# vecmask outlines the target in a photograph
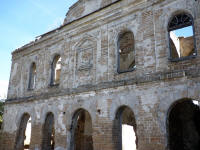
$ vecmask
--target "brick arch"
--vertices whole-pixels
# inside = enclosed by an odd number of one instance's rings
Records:
[[[140,104],[139,105],[139,100],[137,96],[136,97],[136,93],[132,92],[132,93],[127,92],[127,94],[122,97],[118,96],[118,95],[114,97],[117,99],[113,100],[113,101],[110,107],[109,119],[110,118],[112,120],[114,120],[117,112],[120,107],[124,106],[128,106],[134,113],[136,119],[137,121],[138,115],[138,107]]]
[[[132,125],[133,132],[134,130],[135,138],[135,142],[133,138],[131,141],[131,142],[135,147],[136,149],[137,147],[138,140],[137,133],[137,126],[135,117],[134,113],[130,107],[126,105],[123,105],[119,107],[116,112],[114,121],[113,122],[113,132],[112,137],[115,144],[115,146],[114,144],[116,150],[122,150],[123,144],[123,139],[122,134],[123,131],[122,126],[124,125],[128,125],[130,128]]]
[[[92,131],[92,120],[90,115],[88,111],[84,109],[80,108],[74,114],[72,118],[71,131],[70,149],[71,150],[93,150],[93,146]]]
[[[21,118],[20,120],[21,120],[17,131],[17,135],[16,137],[14,149],[17,150],[25,149],[24,148],[24,141],[26,137],[25,138],[25,133],[28,121],[31,117],[28,113],[24,113]]]
[[[43,126],[42,133],[43,131],[42,136],[43,136],[42,139],[42,150],[47,150],[45,149],[52,150],[53,150],[55,145],[55,136],[54,121],[54,114],[52,112],[48,112],[46,115],[46,118]]]
[[[115,29],[114,31],[115,35],[114,33],[114,38],[115,52],[116,57],[118,53],[118,42],[119,38],[123,33],[127,32],[131,32],[133,35],[135,40],[136,37],[135,37],[137,30],[134,28],[127,27],[123,28],[125,27],[120,27],[119,29]],[[117,60],[116,61],[117,63]]]
[[[96,44],[98,40],[97,37],[93,36],[89,34],[85,34],[81,39],[80,37],[80,40],[73,46],[75,50],[76,49],[82,46],[83,43],[84,45],[84,42],[88,40],[89,41],[94,44]]]
[[[168,19],[167,17],[165,27],[167,30],[170,21],[172,20],[175,15],[181,14],[184,13],[182,14],[186,14],[190,15],[193,20],[194,20],[194,16],[193,12],[187,9],[178,9],[171,11],[168,15]]]
[[[200,121],[199,117],[200,113],[200,108],[198,103],[198,105],[194,104],[194,101],[199,102],[198,100],[193,100],[189,98],[184,98],[179,100],[178,100],[171,104],[167,113],[166,126],[167,136],[168,140],[167,142],[167,146],[169,150],[181,150],[185,148],[188,149],[198,150],[200,147]]]
[[[160,16],[163,18],[163,22],[162,26],[166,31],[166,40],[168,36],[167,32],[168,28],[168,25],[170,21],[173,17],[174,16],[178,14],[183,13],[190,14],[194,20],[195,17],[193,16],[195,16],[193,11],[192,11],[188,9],[182,9],[182,7],[178,8],[176,8],[169,10],[167,14],[165,13],[162,14],[164,15]]]

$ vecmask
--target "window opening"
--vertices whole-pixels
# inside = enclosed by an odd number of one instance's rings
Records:
[[[52,64],[52,68],[51,81],[51,85],[56,85],[60,83],[60,79],[61,69],[61,59],[60,55],[59,55],[55,56],[55,57]]]
[[[27,89],[31,89],[30,90],[35,88],[36,80],[36,64],[34,63],[32,63],[30,71],[29,80],[29,88]]]
[[[118,43],[118,72],[121,73],[129,71],[132,71],[135,67],[135,58],[134,41],[134,37],[132,32],[126,32],[124,33],[119,36]]]
[[[172,60],[178,60],[191,56],[196,56],[195,41],[194,33],[193,20],[191,16],[187,14],[179,14],[175,16],[174,16],[170,22],[169,25],[168,29],[169,33],[170,49],[170,56]]]
[[[30,120],[28,120],[25,132],[25,136],[24,145],[24,150],[29,150],[30,149],[31,135],[31,118],[28,119]]]

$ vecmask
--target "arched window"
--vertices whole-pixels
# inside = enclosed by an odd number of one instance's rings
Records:
[[[118,70],[117,68],[118,73],[128,72],[129,71],[133,71],[135,67],[135,57],[134,40],[134,36],[132,32],[128,31],[126,32],[125,32],[119,36],[118,41]]]
[[[51,81],[50,85],[58,85],[60,83],[60,79],[61,67],[61,59],[60,55],[56,55],[53,60],[51,67]]]
[[[117,150],[136,150],[137,148],[137,142],[136,127],[136,123],[135,119],[134,114],[130,108],[126,106],[123,106],[119,108],[117,112],[114,124],[114,133],[113,133],[115,137],[114,138],[116,145],[115,145]]]
[[[54,136],[55,138],[54,122],[54,115],[52,113],[48,113],[46,117],[45,122],[43,128],[43,133],[42,146],[42,150],[54,150],[55,143]]]
[[[18,130],[15,144],[15,148],[13,149],[18,150],[23,150],[30,149],[31,133],[31,118],[28,114],[24,114],[21,120],[20,125]]]
[[[29,76],[29,80],[28,89],[30,90],[35,88],[36,80],[36,65],[37,64],[33,63],[31,65]]]
[[[167,121],[168,123],[168,135],[169,149],[172,150],[199,150],[200,148],[200,117],[199,119],[200,113],[200,106],[198,101],[186,100],[179,101],[174,105],[173,105],[169,112]]]
[[[197,54],[196,50],[195,39],[194,24],[193,19],[191,15],[185,13],[181,13],[174,16],[173,16],[168,25],[169,44],[170,50],[170,58],[172,61],[176,61],[185,59],[196,56]]]
[[[86,110],[82,109],[81,109],[77,111],[73,117],[71,132],[71,137],[70,150],[93,150],[93,146],[92,131],[92,121],[90,115]]]

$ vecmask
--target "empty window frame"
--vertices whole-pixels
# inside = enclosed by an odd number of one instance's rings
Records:
[[[185,13],[181,13],[174,16],[173,16],[168,25],[169,46],[170,48],[170,60],[175,61],[183,60],[189,58],[191,58],[197,55],[195,37],[194,24],[193,19],[191,15]]]
[[[21,120],[20,125],[18,130],[16,139],[15,144],[15,148],[13,149],[18,150],[28,150],[30,149],[31,135],[31,116],[30,118],[29,114],[24,114]]]
[[[31,90],[35,88],[36,82],[36,64],[34,63],[32,63],[30,68],[29,79],[28,89]]]
[[[119,150],[136,150],[137,148],[137,142],[136,127],[136,123],[135,119],[134,114],[130,108],[126,106],[123,106],[119,108],[117,112],[116,117],[114,124],[114,133],[113,133],[115,137],[118,137],[115,140],[116,145],[116,149]]]
[[[58,85],[60,82],[61,66],[61,59],[60,55],[56,55],[53,60],[51,67],[51,81],[50,85]]]
[[[93,146],[92,129],[92,121],[90,115],[86,110],[82,109],[81,109],[77,111],[73,117],[72,125],[71,130],[71,135],[70,150],[93,150]]]
[[[48,113],[46,117],[45,122],[43,128],[43,133],[42,146],[42,150],[54,150],[55,142],[54,138],[55,136],[54,121],[54,115],[52,113]]]
[[[125,32],[119,35],[118,42],[118,67],[117,69],[118,73],[129,72],[129,71],[133,71],[135,67],[135,55],[134,40],[134,36],[132,32],[128,31],[126,32]]]
[[[200,113],[200,107],[199,102],[194,100],[194,101],[186,99],[187,100],[181,100],[175,103],[170,110],[168,116],[168,121],[167,119],[168,125],[168,135],[169,149],[172,150],[199,150],[200,148],[200,117],[199,119]]]

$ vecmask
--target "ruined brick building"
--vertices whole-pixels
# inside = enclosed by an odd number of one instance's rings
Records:
[[[22,150],[26,149],[37,150],[127,150],[178,150],[200,150],[200,112],[199,107],[200,93],[200,0],[80,0],[69,9],[63,26],[40,36],[34,41],[12,52],[12,65],[7,102],[6,100],[4,120],[0,144],[0,150]]]

